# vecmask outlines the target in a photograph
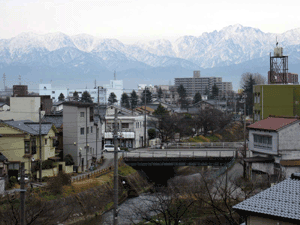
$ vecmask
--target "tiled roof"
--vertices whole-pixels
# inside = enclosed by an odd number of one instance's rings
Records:
[[[275,131],[288,125],[293,123],[299,119],[295,118],[288,118],[270,117],[266,118],[268,119],[261,120],[254,123],[248,126],[247,128],[252,129],[270,130],[271,130]]]
[[[63,123],[63,115],[61,114],[55,114],[51,115],[45,115],[42,120],[44,122],[49,122],[54,124],[56,128],[61,128],[61,127]]]
[[[296,220],[300,220],[300,182],[299,178],[297,179],[293,179],[289,178],[272,187],[265,190],[254,196],[249,198],[238,204],[233,207],[233,209],[240,210],[248,212],[264,214],[266,215],[280,217]]]
[[[10,126],[18,129],[30,134],[35,135],[39,135],[39,123],[36,123],[29,120],[22,120],[18,121],[3,121],[3,123],[5,123]],[[47,123],[43,122],[41,125],[41,131],[42,135],[47,135],[52,126],[52,123]]]

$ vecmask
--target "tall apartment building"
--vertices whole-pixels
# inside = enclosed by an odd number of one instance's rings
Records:
[[[192,97],[193,96],[198,92],[202,95],[206,94],[205,93],[206,88],[208,89],[210,93],[212,92],[212,88],[215,83],[219,89],[220,96],[221,95],[226,95],[226,93],[232,91],[232,83],[230,82],[222,82],[222,77],[200,77],[200,71],[194,71],[193,73],[193,77],[183,78],[175,78],[175,86],[177,87],[181,85],[183,85],[187,92],[187,95]]]
[[[71,154],[74,160],[75,166],[78,166],[81,171],[88,169],[91,165],[93,163],[101,158],[102,140],[101,124],[98,118],[94,116],[94,110],[95,104],[84,103],[78,102],[64,102],[63,119],[63,155]]]

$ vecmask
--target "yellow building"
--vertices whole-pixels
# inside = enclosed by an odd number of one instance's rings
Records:
[[[8,170],[18,170],[21,162],[24,162],[25,164],[26,173],[30,174],[32,169],[40,159],[39,146],[39,123],[33,122],[29,120],[23,120],[19,121],[0,121],[0,133],[2,137],[0,139],[0,152],[4,154],[7,158],[9,162]],[[56,139],[55,134],[57,131],[55,127],[52,123],[47,123],[43,122],[41,125],[41,143],[42,161],[49,160],[55,161],[59,158],[55,156],[55,152],[54,139]],[[42,176],[51,176],[56,175],[59,170],[72,172],[72,169],[66,167],[64,162],[59,162],[54,164],[56,168],[48,169],[43,170]],[[37,176],[39,175],[37,172]]]

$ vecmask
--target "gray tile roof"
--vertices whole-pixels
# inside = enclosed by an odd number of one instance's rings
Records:
[[[36,123],[30,120],[21,120],[17,121],[2,121],[8,125],[14,127],[32,135],[39,135],[39,123]],[[52,126],[52,124],[50,123],[42,123],[41,126],[41,131],[42,135],[47,135]]]
[[[270,188],[261,192],[258,194],[234,206],[233,209],[246,211],[247,212],[258,213],[267,215],[272,216],[281,217],[296,220],[300,220],[300,182],[299,178],[297,179],[293,179],[289,178]]]
[[[54,124],[56,128],[60,128],[63,123],[63,115],[61,114],[54,114],[52,115],[45,115],[42,120],[44,122],[49,122]]]

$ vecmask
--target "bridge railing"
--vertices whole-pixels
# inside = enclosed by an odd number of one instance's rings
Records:
[[[197,143],[193,142],[186,143],[188,142],[184,142],[182,143],[171,143],[165,144],[162,146],[166,149],[177,149],[184,148],[188,149],[199,148],[235,148],[242,147],[244,144],[244,142],[201,142]],[[161,147],[159,146],[153,146],[152,148]],[[247,143],[246,144],[247,146]]]
[[[198,150],[190,152],[182,151],[171,152],[169,151],[161,151],[143,152],[127,152],[123,153],[123,157],[126,158],[162,158],[169,157],[167,158],[177,157],[181,158],[210,157],[236,157],[238,152],[234,150],[216,151],[205,150],[205,151]]]

